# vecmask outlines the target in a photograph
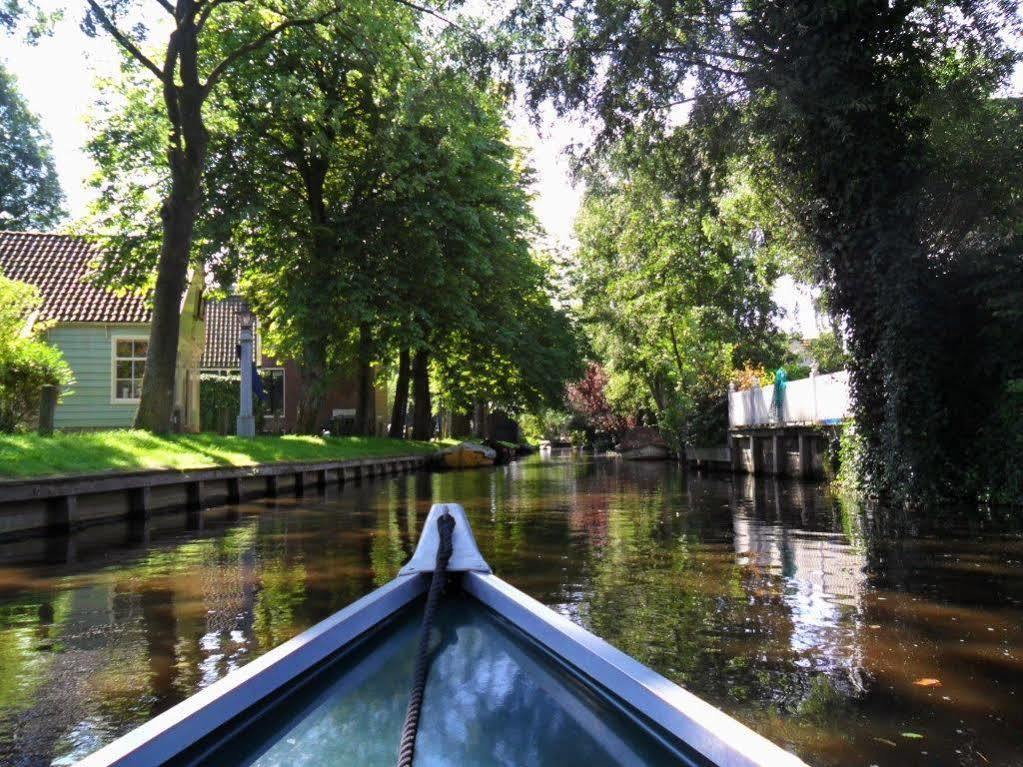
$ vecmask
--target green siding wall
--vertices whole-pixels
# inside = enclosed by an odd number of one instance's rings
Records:
[[[135,334],[148,335],[148,325],[123,325],[109,326],[61,325],[48,331],[49,341],[61,349],[77,380],[70,393],[64,396],[55,413],[55,427],[60,428],[127,428],[132,425],[137,407],[134,403],[111,403],[111,339],[116,335]]]

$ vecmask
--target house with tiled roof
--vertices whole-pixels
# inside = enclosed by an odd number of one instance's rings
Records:
[[[101,254],[95,245],[85,238],[66,234],[0,231],[0,274],[38,287],[44,301],[31,322],[46,323],[46,339],[59,348],[73,371],[76,383],[62,398],[55,415],[55,426],[65,429],[127,428],[133,424],[141,390],[150,333],[151,309],[144,296],[112,290],[91,282],[92,265]],[[195,274],[183,294],[181,304],[182,317],[175,385],[175,417],[182,430],[199,430],[199,368],[205,338],[203,285],[202,274]]]
[[[256,316],[253,326],[254,357],[262,386],[264,422],[260,427],[266,431],[294,432],[298,414],[298,407],[304,391],[304,385],[299,367],[293,360],[281,360],[266,354],[263,347],[259,320]],[[205,342],[200,367],[203,374],[234,375],[239,373],[238,348],[241,325],[239,312],[246,304],[241,296],[231,296],[222,300],[211,300],[207,302],[205,314]],[[321,427],[353,428],[357,401],[357,385],[353,376],[342,374],[332,379],[327,387],[317,421]],[[374,392],[374,418],[377,432],[382,435],[386,429],[386,418],[388,414],[386,387],[377,387]]]

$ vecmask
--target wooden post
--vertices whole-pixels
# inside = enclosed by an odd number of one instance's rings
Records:
[[[53,535],[47,535],[44,544],[45,549],[44,558],[47,563],[59,563],[63,564],[76,562],[77,558],[77,552],[76,539],[75,535],[68,533]]]
[[[278,479],[277,475],[270,474],[265,477],[266,496],[271,497],[277,497],[278,493]]]
[[[782,449],[782,439],[776,431],[772,436],[772,450],[773,454],[772,469],[772,474],[776,476],[783,474]]]
[[[318,492],[322,493],[326,492],[328,482],[326,469],[316,471],[316,483]]]
[[[64,496],[50,500],[47,505],[47,533],[66,533],[75,527],[78,521],[77,496]]]
[[[228,491],[227,496],[227,504],[239,504],[241,499],[240,484],[240,480],[236,477],[227,478],[227,487]]]
[[[294,476],[294,495],[297,497],[303,497],[305,490],[305,472],[296,472]]]
[[[148,546],[151,541],[151,518],[147,515],[142,516],[132,516],[128,518],[126,533],[126,543],[137,545]]]
[[[810,478],[813,472],[811,448],[811,440],[809,436],[800,430],[798,437],[799,469],[799,476],[804,479]]]
[[[53,433],[55,412],[59,390],[59,387],[52,385],[43,385],[41,391],[40,408],[38,430],[39,435],[44,436],[51,436]]]
[[[186,529],[192,531],[200,531],[204,529],[204,509],[206,505],[205,492],[205,485],[201,480],[190,483],[186,487],[187,500],[186,507]]]
[[[186,512],[186,529],[190,531],[203,531],[205,524],[205,511],[201,508],[197,508],[195,509],[191,509]]]
[[[750,464],[750,474],[756,475],[762,471],[761,461],[759,459],[755,434],[751,432],[749,439],[751,457]]]
[[[130,504],[130,514],[133,518],[140,519],[144,519],[149,516],[151,508],[151,494],[150,487],[146,486],[135,488],[131,491]]]
[[[189,484],[186,489],[187,495],[187,507],[189,511],[193,511],[201,509],[205,506],[205,489],[203,481],[196,481]]]

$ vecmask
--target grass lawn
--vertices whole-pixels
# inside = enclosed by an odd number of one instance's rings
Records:
[[[431,453],[439,447],[434,443],[363,437],[335,437],[297,436],[245,438],[208,434],[159,437],[143,431],[125,430],[58,434],[46,439],[35,434],[0,435],[0,478],[20,478],[117,470],[188,469],[298,461],[337,460]]]

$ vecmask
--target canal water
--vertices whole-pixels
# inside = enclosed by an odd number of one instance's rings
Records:
[[[934,511],[908,524],[843,505],[816,485],[721,475],[694,476],[668,464],[639,464],[555,454],[493,469],[369,480],[321,496],[260,501],[209,510],[201,516],[156,515],[147,526],[119,524],[88,529],[71,537],[0,543],[0,764],[20,767],[71,763],[391,579],[409,556],[431,501],[460,501],[469,512],[480,547],[499,575],[817,766],[1023,765],[1023,526],[1013,514],[987,509]]]

